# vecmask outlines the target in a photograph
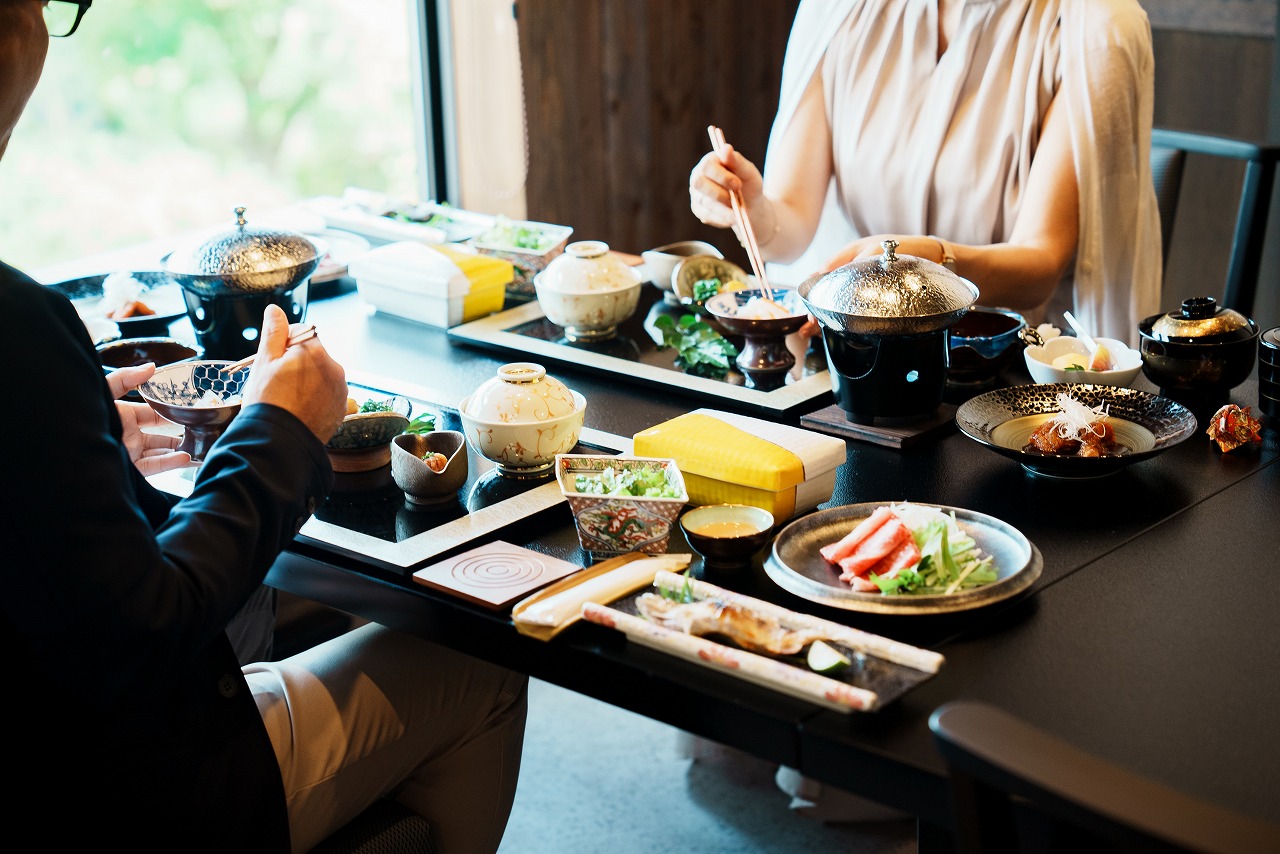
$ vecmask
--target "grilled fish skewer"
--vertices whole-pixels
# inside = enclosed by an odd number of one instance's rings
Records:
[[[636,600],[636,608],[644,618],[670,629],[698,636],[717,634],[728,637],[747,650],[782,655],[797,655],[809,644],[824,637],[822,633],[812,630],[793,630],[785,628],[777,621],[724,601],[710,598],[687,603],[679,603],[653,593],[646,593]]]

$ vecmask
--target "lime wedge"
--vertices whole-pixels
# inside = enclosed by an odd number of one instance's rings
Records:
[[[810,647],[807,658],[808,665],[813,671],[825,674],[836,673],[846,668],[852,663],[850,659],[835,648],[822,641],[818,640],[813,642]]]

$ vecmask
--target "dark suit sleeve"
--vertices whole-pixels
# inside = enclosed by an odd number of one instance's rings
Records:
[[[247,407],[235,419],[200,470],[192,494],[162,515],[164,499],[138,476],[120,440],[121,427],[92,343],[70,303],[0,264],[0,350],[10,368],[10,417],[0,420],[1,457],[0,524],[5,552],[1,603],[13,654],[33,657],[32,665],[53,674],[67,693],[100,703],[156,684],[156,673],[179,672],[211,641],[260,584],[272,562],[319,503],[333,480],[321,443],[291,414],[266,404]]]

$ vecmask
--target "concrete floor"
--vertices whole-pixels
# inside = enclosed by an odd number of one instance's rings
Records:
[[[654,854],[661,851],[688,854],[752,854],[823,851],[839,851],[854,854],[909,854],[916,850],[914,822],[904,820],[828,825],[790,812],[788,797],[777,788],[770,765],[737,759],[693,760],[682,758],[677,747],[677,729],[534,679],[530,685],[530,709],[522,768],[513,811],[498,854],[564,854],[570,852],[621,854]]]

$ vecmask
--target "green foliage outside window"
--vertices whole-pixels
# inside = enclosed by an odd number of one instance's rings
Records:
[[[244,203],[252,212],[278,208],[310,195],[340,195],[346,186],[358,186],[415,199],[417,179],[405,0],[205,0],[201,2],[114,1],[93,6],[72,38],[52,40],[43,78],[0,164],[0,259],[27,269],[230,221],[232,207]]]

